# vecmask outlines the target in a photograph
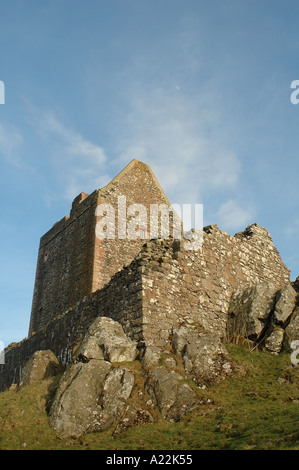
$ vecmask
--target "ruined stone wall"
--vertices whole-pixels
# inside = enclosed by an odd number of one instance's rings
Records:
[[[142,281],[143,287],[143,333],[146,343],[161,347],[165,346],[173,329],[183,324],[192,324],[209,331],[217,332],[224,338],[226,329],[228,306],[232,293],[242,290],[250,285],[268,280],[278,289],[289,282],[290,273],[282,261],[267,230],[257,225],[253,225],[234,237],[220,231],[216,226],[205,229],[202,249],[198,251],[188,251],[183,249],[182,243],[161,242],[161,248],[157,251],[157,244],[150,243],[148,248],[144,249],[144,261]]]

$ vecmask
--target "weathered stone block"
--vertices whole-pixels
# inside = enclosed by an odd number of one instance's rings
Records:
[[[285,331],[285,336],[284,347],[288,352],[292,352],[292,348],[291,345],[293,341],[295,341],[299,340],[299,306],[297,306],[294,310],[291,316],[289,323],[286,328]]]
[[[31,384],[31,383],[57,375],[62,374],[64,369],[59,363],[57,358],[52,351],[48,350],[40,350],[35,352],[32,356],[26,363],[22,371],[21,379],[20,383],[20,387]]]
[[[260,283],[246,289],[242,292],[232,296],[228,312],[228,323],[227,328],[228,334],[228,338],[230,338],[235,334],[247,337],[254,340],[258,339],[263,332],[267,324],[268,319],[273,311],[275,303],[275,296],[277,288],[272,283],[264,282],[265,283]]]
[[[88,431],[96,430],[100,426],[99,419],[102,409],[98,401],[103,392],[106,377],[112,366],[109,362],[105,361],[91,360],[87,363],[80,363],[74,364],[67,369],[61,380],[49,413],[49,423],[60,437],[78,437],[84,434]]]
[[[281,350],[283,345],[284,335],[285,333],[283,329],[279,327],[275,327],[272,331],[267,337],[265,341],[265,346],[267,350],[275,354],[278,354]]]
[[[146,385],[146,389],[148,392],[154,399],[163,417],[169,420],[178,421],[186,414],[190,412],[198,406],[198,400],[196,395],[190,386],[185,383],[181,383],[183,377],[173,371],[169,372],[163,365],[155,368],[149,375]]]
[[[86,362],[92,359],[100,359],[112,362],[118,362],[131,361],[135,360],[137,353],[137,343],[126,336],[120,323],[106,317],[99,317],[91,325],[82,343],[77,350],[75,355],[76,359]]]
[[[220,381],[229,376],[241,376],[246,373],[240,366],[233,361],[225,347],[221,342],[219,335],[207,332],[198,332],[194,329],[182,327],[174,333],[172,345],[175,353],[182,356],[187,377],[191,378],[200,386],[209,386]]]
[[[273,315],[273,319],[274,323],[279,324],[284,324],[290,316],[295,306],[297,293],[289,283],[276,293],[276,300],[275,307]]]
[[[102,394],[99,399],[99,403],[102,409],[97,420],[97,430],[103,430],[108,428],[119,420],[126,406],[126,403],[131,394],[134,383],[134,375],[127,369],[117,368],[111,370],[106,377]]]

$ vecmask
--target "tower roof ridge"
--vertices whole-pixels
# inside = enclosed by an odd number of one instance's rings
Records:
[[[166,195],[163,189],[160,184],[151,168],[148,164],[141,161],[137,159],[132,159],[130,163],[124,168],[105,186],[99,189],[100,192],[108,189],[124,177],[129,171],[133,170],[134,166],[137,166],[145,168],[148,170],[156,185],[160,191],[167,204],[171,205],[171,204]]]

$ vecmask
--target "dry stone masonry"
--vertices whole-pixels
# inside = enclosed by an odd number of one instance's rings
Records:
[[[242,377],[245,372],[230,357],[224,343],[240,336],[274,354],[292,351],[292,342],[299,340],[299,282],[290,283],[290,272],[282,261],[267,230],[257,224],[251,225],[233,237],[213,225],[203,228],[203,243],[199,249],[188,250],[188,240],[170,237],[166,239],[148,239],[149,227],[142,227],[143,239],[97,239],[96,226],[99,219],[96,209],[99,204],[108,203],[116,206],[120,195],[130,204],[170,204],[150,168],[134,159],[124,170],[105,187],[89,195],[82,193],[74,200],[69,218],[65,217],[41,238],[37,267],[29,334],[22,342],[11,344],[5,351],[5,365],[0,366],[0,388],[21,387],[54,374],[61,374],[60,382],[49,406],[49,421],[59,436],[75,436],[113,426],[115,432],[143,423],[156,421],[157,413],[174,422],[201,405],[200,390],[231,376]]]

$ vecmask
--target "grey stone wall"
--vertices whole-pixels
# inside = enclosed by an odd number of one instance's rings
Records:
[[[217,226],[207,227],[204,232],[202,249],[198,251],[188,251],[183,248],[183,243],[162,241],[160,247],[157,243],[150,242],[140,255],[143,259],[143,330],[144,340],[149,344],[161,347],[166,344],[173,329],[184,324],[196,324],[199,328],[216,333],[224,338],[226,329],[229,302],[232,294],[253,284],[269,280],[277,289],[290,282],[290,273],[274,246],[270,235],[267,230],[257,225],[252,225],[243,232],[233,237],[219,230]]]

